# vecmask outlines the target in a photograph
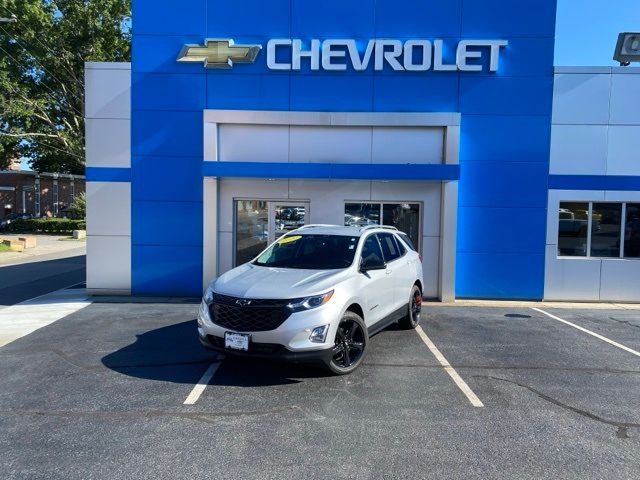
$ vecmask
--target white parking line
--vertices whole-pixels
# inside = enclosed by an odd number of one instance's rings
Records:
[[[216,361],[209,366],[183,403],[185,405],[191,405],[195,404],[200,397],[204,391],[206,387],[211,380],[221,363],[220,361]]]
[[[458,387],[465,395],[474,407],[484,407],[484,405],[476,395],[451,365],[426,334],[422,328],[418,325],[415,330],[426,345],[456,384]]]
[[[637,356],[640,356],[640,352],[639,352],[614,341],[608,338],[575,324],[558,317],[538,308],[532,308],[532,309],[545,315],[553,319],[568,325],[586,333],[617,347],[630,353]]]

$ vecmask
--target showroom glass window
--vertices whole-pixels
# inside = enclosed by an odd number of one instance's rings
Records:
[[[589,207],[589,203],[569,202],[561,202],[559,212],[558,247],[558,256],[587,256],[588,240],[588,229]]]
[[[640,258],[640,203],[630,203],[626,205],[626,216],[624,238],[624,257],[631,258]]]
[[[240,200],[236,202],[236,257],[235,262],[237,266],[246,263],[254,258],[267,247],[269,238],[268,231],[268,204],[266,201],[254,200]]]
[[[414,245],[419,246],[421,238],[421,208],[419,203],[410,203],[382,202],[378,203],[372,202],[355,203],[345,203],[345,215],[344,224],[348,226],[387,225],[395,227],[400,231],[406,234]]]
[[[616,258],[620,256],[622,204],[618,203],[593,203],[592,209],[591,246],[591,257],[611,257]]]
[[[558,225],[558,255],[573,257],[611,258],[640,258],[640,204],[636,203],[606,202],[560,202]]]

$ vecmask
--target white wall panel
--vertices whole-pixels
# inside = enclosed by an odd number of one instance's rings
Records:
[[[611,76],[604,74],[556,74],[554,85],[553,118],[553,124],[574,124],[578,125],[589,124],[607,124],[609,120],[609,97]]]
[[[610,126],[609,131],[607,175],[640,175],[640,126]],[[640,97],[640,92],[637,93]]]
[[[87,208],[87,229],[88,235],[131,236],[131,187],[129,182],[86,182]]]
[[[640,191],[605,191],[605,200],[608,201],[631,202],[635,203],[640,202]]]
[[[219,232],[218,243],[219,250],[218,253],[218,271],[220,275],[233,268],[233,257],[234,253],[233,236],[232,232]]]
[[[640,125],[640,74],[616,74],[612,75],[611,90],[611,109],[610,120],[611,124],[634,125]]]
[[[545,300],[565,300],[569,301],[588,300],[598,300],[600,291],[600,273],[601,261],[597,259],[557,259],[557,245],[546,245],[545,289],[544,294]]]
[[[640,260],[612,260],[608,259],[602,261],[601,284],[601,288],[600,295],[603,300],[620,301],[640,301]]]
[[[97,236],[89,235],[87,239],[87,259],[86,263],[87,277],[87,289],[92,290],[106,290],[101,293],[124,293],[131,289],[131,238],[126,236]]]
[[[607,159],[607,140],[608,126],[604,125],[553,125],[551,139],[550,174],[564,174],[605,175]]]
[[[129,168],[131,164],[130,120],[126,119],[98,119],[86,118],[86,166],[91,167],[110,167]]]
[[[290,126],[290,162],[351,163],[371,163],[371,127],[348,127],[344,126],[336,127],[314,126]]]
[[[131,73],[129,64],[87,63],[85,73],[85,118],[109,118],[130,119],[131,115]]]
[[[220,197],[218,231],[227,232],[233,232],[233,221],[234,211],[233,198],[287,200],[289,193],[288,184],[288,180],[243,179],[223,179],[219,183]]]
[[[444,128],[422,128],[414,127],[410,128],[386,127],[373,127],[372,159],[373,163],[402,164],[414,163],[419,164],[436,164],[443,163],[444,141]]]
[[[289,127],[276,125],[226,125],[220,124],[218,128],[218,161],[227,161],[268,162],[289,162]]]
[[[440,237],[428,237],[424,236],[422,244],[423,260],[423,276],[424,278],[423,293],[424,298],[437,298],[439,294],[439,283],[440,245]]]

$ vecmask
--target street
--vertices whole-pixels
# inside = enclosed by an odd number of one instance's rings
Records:
[[[0,264],[0,309],[56,290],[80,283],[85,282],[86,247],[83,245],[75,248],[44,255],[40,255],[21,262],[7,265]]]

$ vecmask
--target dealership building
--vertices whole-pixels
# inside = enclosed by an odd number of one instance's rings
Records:
[[[86,63],[87,196],[88,200],[87,288],[97,294],[197,296],[211,279],[248,260],[281,234],[303,224],[393,225],[408,234],[422,254],[425,280],[424,297],[449,301],[455,298],[614,301],[640,301],[640,68],[628,67],[554,67],[556,1],[470,0],[270,0],[219,1],[215,0],[133,0],[132,63]]]

